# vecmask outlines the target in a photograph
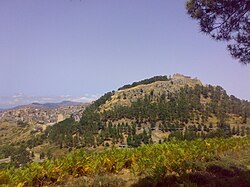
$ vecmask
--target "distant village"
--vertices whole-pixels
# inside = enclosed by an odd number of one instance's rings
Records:
[[[36,107],[27,105],[17,109],[13,109],[0,112],[0,122],[5,122],[3,121],[12,122],[16,122],[20,124],[25,123],[31,124],[52,125],[61,121],[62,121],[67,118],[72,117],[77,121],[79,121],[81,117],[82,113],[86,106],[86,104],[78,104],[80,105],[68,106],[61,106],[56,108],[52,108]]]
[[[88,104],[82,103],[77,104],[72,102],[72,105],[65,106],[47,107],[41,104],[34,104],[26,105],[13,109],[6,110],[0,112],[0,124],[5,124],[6,121],[10,126],[14,124],[18,127],[25,127],[28,123],[30,133],[38,133],[44,131],[48,127],[62,121],[67,118],[72,117],[77,121],[79,121],[81,117],[83,112]],[[38,153],[34,153],[33,161],[42,162],[43,160],[42,156]],[[7,163],[11,162],[11,156],[0,159],[0,164]],[[6,135],[6,127],[2,126],[1,130],[3,130],[0,136],[4,139]],[[31,153],[31,151],[28,147],[26,150]]]

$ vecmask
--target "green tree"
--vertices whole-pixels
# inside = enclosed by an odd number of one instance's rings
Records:
[[[186,6],[188,13],[192,18],[198,20],[200,25],[201,31],[209,35],[216,40],[221,41],[226,41],[229,43],[227,47],[231,54],[234,58],[239,59],[240,63],[246,64],[250,63],[250,1],[248,0],[187,0]]]
[[[11,164],[17,167],[18,167],[27,163],[30,162],[30,153],[27,151],[25,146],[23,145],[21,145],[21,146],[14,149],[10,156],[11,156]]]

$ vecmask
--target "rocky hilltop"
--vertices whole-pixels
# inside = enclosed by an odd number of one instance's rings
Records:
[[[149,81],[151,83],[147,84],[138,84],[134,83],[130,86],[125,86],[125,88],[121,88],[114,92],[110,99],[104,104],[100,107],[101,111],[110,110],[114,109],[117,106],[130,106],[132,102],[134,102],[145,97],[145,95],[150,95],[154,98],[157,99],[157,97],[159,97],[163,94],[167,95],[170,93],[174,93],[178,91],[182,88],[186,86],[193,88],[197,85],[202,85],[201,81],[196,78],[191,78],[190,76],[186,76],[181,74],[175,74],[171,77],[167,78],[166,77],[164,81],[160,79],[160,80],[152,78],[150,78],[155,81]],[[140,81],[146,83],[147,81]],[[162,76],[156,76],[159,77],[164,77]],[[146,79],[146,80],[150,80],[151,79]],[[137,85],[135,86],[132,85]]]

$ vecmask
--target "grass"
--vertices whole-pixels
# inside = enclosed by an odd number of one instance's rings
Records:
[[[178,141],[174,140],[163,144],[155,144],[143,146],[133,149],[113,149],[100,152],[86,152],[83,150],[76,150],[66,156],[59,159],[52,160],[48,160],[43,163],[31,163],[21,168],[11,168],[0,171],[0,185],[11,186],[30,186],[69,185],[76,186],[80,184],[88,186],[98,186],[99,183],[103,186],[123,186],[130,180],[129,186],[142,186],[145,184],[153,184],[150,186],[157,186],[167,184],[206,184],[212,182],[224,184],[225,180],[229,178],[238,182],[238,176],[248,176],[249,172],[247,168],[250,164],[249,154],[250,148],[250,137],[247,138],[237,138],[223,139],[219,138],[203,140],[199,139],[192,141]],[[239,163],[235,163],[234,160],[239,160]],[[243,160],[240,162],[241,155]]]
[[[19,126],[14,122],[0,122],[0,139],[1,145],[15,143],[28,140],[30,137],[30,132],[32,128],[30,125],[24,126]]]

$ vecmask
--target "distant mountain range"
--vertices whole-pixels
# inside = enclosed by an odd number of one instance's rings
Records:
[[[39,103],[33,103],[25,105],[21,105],[8,109],[3,109],[1,110],[0,108],[0,111],[9,110],[24,108],[26,107],[31,108],[45,108],[52,109],[60,107],[75,106],[83,104],[84,103],[79,102],[67,101],[61,101],[63,102],[55,103],[43,103],[45,104]]]
[[[37,96],[27,95],[20,93],[12,95],[5,96],[1,95],[0,96],[0,109],[4,110],[9,109],[11,109],[15,107],[24,105],[28,105],[32,103],[58,103],[64,101],[70,101],[84,103],[89,103],[95,100],[99,97],[98,95],[90,94],[86,94],[75,96],[68,95],[54,96]]]

